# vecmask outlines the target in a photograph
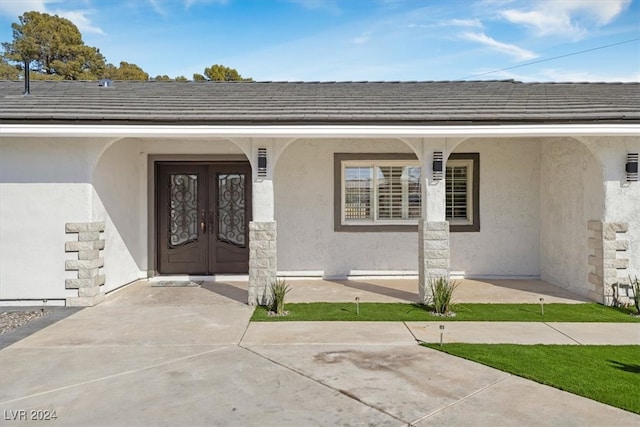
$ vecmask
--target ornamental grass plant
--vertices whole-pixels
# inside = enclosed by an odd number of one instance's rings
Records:
[[[460,282],[452,281],[445,277],[434,278],[429,279],[428,283],[430,294],[429,305],[433,306],[435,313],[439,315],[447,315],[451,313],[452,309],[454,293]]]

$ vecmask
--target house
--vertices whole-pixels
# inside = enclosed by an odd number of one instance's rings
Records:
[[[267,287],[277,275],[339,277],[366,275],[418,275],[421,298],[428,278],[453,275],[480,278],[538,278],[599,302],[612,304],[613,284],[628,282],[628,276],[640,275],[640,184],[637,172],[640,147],[640,83],[524,83],[513,81],[403,82],[123,82],[35,81],[26,96],[22,82],[0,82],[0,301],[56,299],[69,305],[95,305],[109,292],[138,279],[160,275],[249,275],[249,304],[263,303]]]

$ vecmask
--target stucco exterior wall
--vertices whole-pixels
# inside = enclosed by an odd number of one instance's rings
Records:
[[[451,272],[464,272],[466,277],[502,277],[535,276],[539,275],[539,235],[540,227],[539,208],[540,152],[541,140],[532,138],[508,139],[468,139],[457,146],[452,152],[461,153],[480,153],[480,232],[450,232]]]
[[[358,152],[363,153],[414,153],[404,142],[389,140],[341,140],[305,140],[295,141],[284,150],[275,166],[274,190],[275,194],[275,214],[278,230],[277,254],[279,272],[322,272],[325,277],[344,277],[356,271],[406,271],[417,272],[417,232],[334,232],[333,191],[334,180],[333,171],[334,153]]]
[[[75,277],[75,273],[65,271],[65,261],[74,255],[65,253],[65,241],[72,239],[65,232],[65,224],[69,222],[86,222],[91,220],[92,188],[90,181],[90,168],[106,141],[63,139],[13,139],[3,138],[0,142],[0,299],[60,299],[77,296],[77,290],[65,290],[65,279]]]
[[[107,292],[142,277],[141,271],[147,271],[146,184],[147,168],[146,157],[141,150],[141,142],[126,139],[115,142],[102,154],[93,174],[93,192],[92,221],[105,221],[105,248],[102,253],[106,263],[103,269],[106,279],[103,291]]]
[[[547,139],[541,144],[542,167],[540,192],[541,202],[540,206],[541,226],[540,240],[541,244],[540,277],[544,280],[562,287],[583,296],[587,297],[592,286],[588,281],[589,268],[588,263],[589,249],[587,245],[588,236],[587,223],[590,219],[601,219],[604,205],[601,167],[598,161],[583,143],[566,137],[565,139]]]
[[[630,224],[624,239],[629,240],[629,247],[624,256],[629,259],[629,266],[626,274],[640,278],[640,182],[626,182],[625,166],[627,153],[640,153],[640,137],[594,137],[584,139],[601,161],[604,179],[604,214],[602,220],[606,222],[620,222]]]

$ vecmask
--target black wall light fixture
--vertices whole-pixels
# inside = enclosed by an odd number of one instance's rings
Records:
[[[261,177],[266,177],[267,175],[267,149],[265,148],[258,148],[258,176]]]
[[[443,172],[444,168],[443,152],[439,151],[435,151],[433,157],[433,180],[442,180],[444,176]]]
[[[627,160],[625,169],[627,176],[627,182],[638,182],[638,177],[639,153],[627,153]]]

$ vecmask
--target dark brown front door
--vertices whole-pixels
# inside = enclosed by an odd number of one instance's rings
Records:
[[[251,215],[251,169],[249,163],[183,163],[163,162],[156,165],[158,271],[162,274],[204,274],[227,273],[247,273],[249,252],[248,227]]]

